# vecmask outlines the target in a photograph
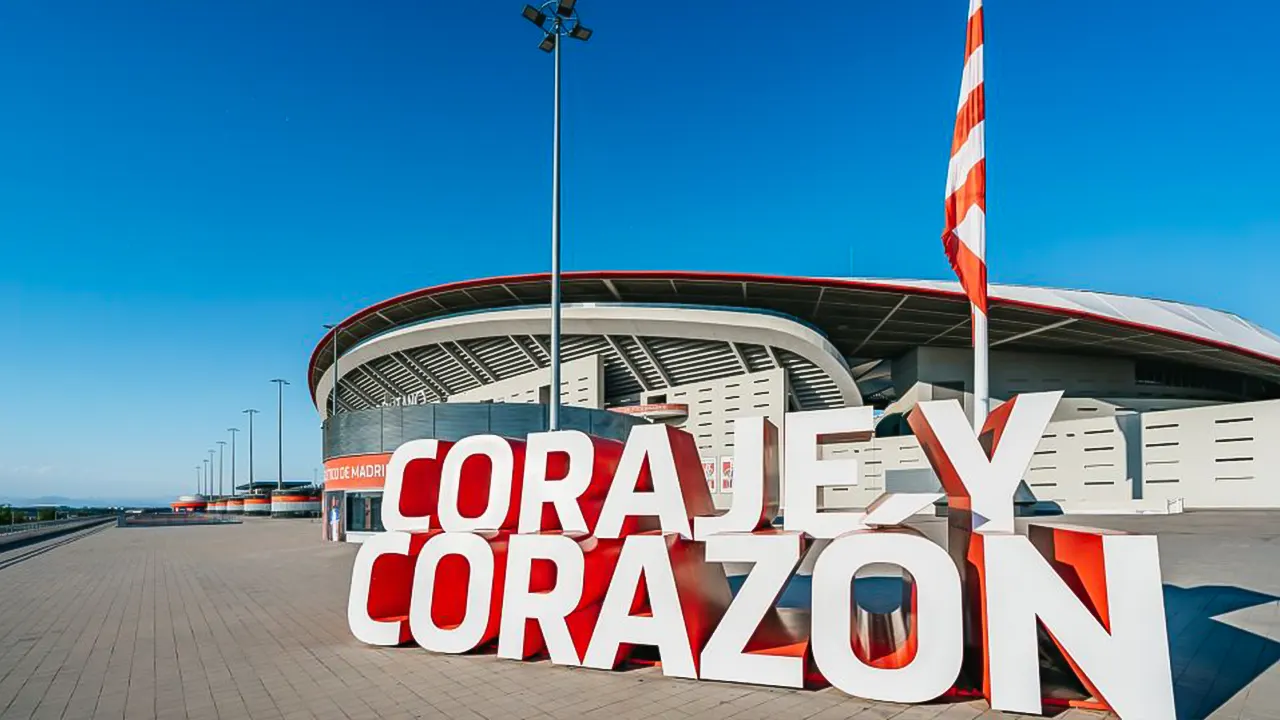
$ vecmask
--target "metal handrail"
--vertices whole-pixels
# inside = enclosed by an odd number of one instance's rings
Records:
[[[60,520],[26,522],[0,525],[0,536],[21,532],[33,531],[53,527],[57,527],[66,526],[93,520],[98,520],[106,516],[91,516],[89,517],[77,517],[60,519]]]

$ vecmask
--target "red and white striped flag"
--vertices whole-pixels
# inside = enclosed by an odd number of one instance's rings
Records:
[[[945,197],[946,226],[942,236],[946,253],[971,303],[985,316],[987,312],[987,287],[985,253],[985,194],[986,187],[984,125],[985,114],[983,56],[983,19],[982,0],[970,0],[964,66],[957,117],[953,137]]]

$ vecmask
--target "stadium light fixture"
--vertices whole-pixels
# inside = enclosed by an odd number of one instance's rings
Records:
[[[218,496],[222,496],[224,488],[224,453],[226,444],[226,441],[217,440],[218,450]]]
[[[548,398],[548,430],[559,430],[561,358],[561,283],[560,255],[561,155],[560,144],[561,132],[560,109],[561,105],[560,38],[566,36],[582,41],[589,39],[593,31],[582,26],[576,7],[576,0],[548,0],[538,8],[526,4],[523,13],[524,17],[540,27],[544,34],[538,49],[554,54],[553,117],[553,149],[551,243],[551,321],[550,378]]]
[[[286,379],[277,378],[269,381],[278,385],[278,482],[277,489],[283,489],[283,465],[282,442],[283,394],[283,387],[290,384]]]
[[[531,5],[526,5],[523,10],[522,13],[524,17],[537,26],[541,27],[546,23],[547,16],[537,8],[536,8]]]
[[[232,494],[235,495],[236,477],[236,433],[240,432],[239,428],[231,427],[226,430],[230,433],[231,441],[231,468],[230,479]]]
[[[254,409],[246,409],[241,412],[248,415],[248,446],[249,454],[248,458],[249,466],[249,490],[252,491],[255,480],[254,463],[254,456],[253,452],[254,448],[253,420],[253,416],[261,411]]]

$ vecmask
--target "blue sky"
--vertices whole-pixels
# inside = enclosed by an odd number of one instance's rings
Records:
[[[194,466],[249,406],[259,407],[258,475],[276,475],[274,376],[291,379],[285,401],[284,474],[308,480],[320,464],[318,418],[305,393],[304,372],[321,324],[397,293],[449,280],[546,269],[550,157],[550,63],[516,1],[462,3],[205,0],[182,2],[6,2],[0,10],[0,315],[6,351],[0,354],[0,496],[161,497],[194,486]],[[940,242],[942,192],[962,59],[965,0],[894,3],[810,1],[796,11],[725,0],[686,3],[670,20],[657,14],[665,5],[580,0],[593,40],[565,47],[565,268],[717,269],[823,275],[950,277]],[[1064,3],[993,0],[987,4],[989,263],[992,280],[1140,294],[1210,305],[1280,330],[1274,279],[1280,260],[1280,146],[1274,129],[1280,106],[1280,45],[1273,41],[1280,5],[1262,0],[1216,5],[1188,2]]]

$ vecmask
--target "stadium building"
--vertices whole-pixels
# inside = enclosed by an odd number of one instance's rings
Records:
[[[546,404],[557,391],[563,406],[561,426],[621,439],[635,423],[663,422],[694,435],[718,506],[726,507],[732,499],[733,418],[762,414],[781,427],[789,412],[866,405],[877,409],[876,438],[823,446],[824,457],[858,456],[860,476],[846,487],[825,488],[821,501],[826,508],[861,508],[894,483],[936,482],[903,417],[919,401],[954,398],[968,406],[973,402],[969,304],[956,283],[913,280],[810,278],[727,273],[638,271],[566,273],[563,282],[561,387],[549,387],[550,281],[545,274],[469,280],[409,292],[356,313],[324,337],[311,355],[308,377],[313,400],[324,421],[326,536],[355,539],[380,529],[380,496],[386,460],[399,443],[418,438],[456,439],[485,431],[515,437],[546,428]],[[991,394],[994,405],[1020,392],[1063,389],[1065,396],[1024,480],[1038,502],[1073,512],[1166,512],[1195,507],[1280,507],[1277,449],[1264,438],[1280,436],[1280,338],[1234,314],[1173,302],[1073,290],[994,285],[990,287]]]

